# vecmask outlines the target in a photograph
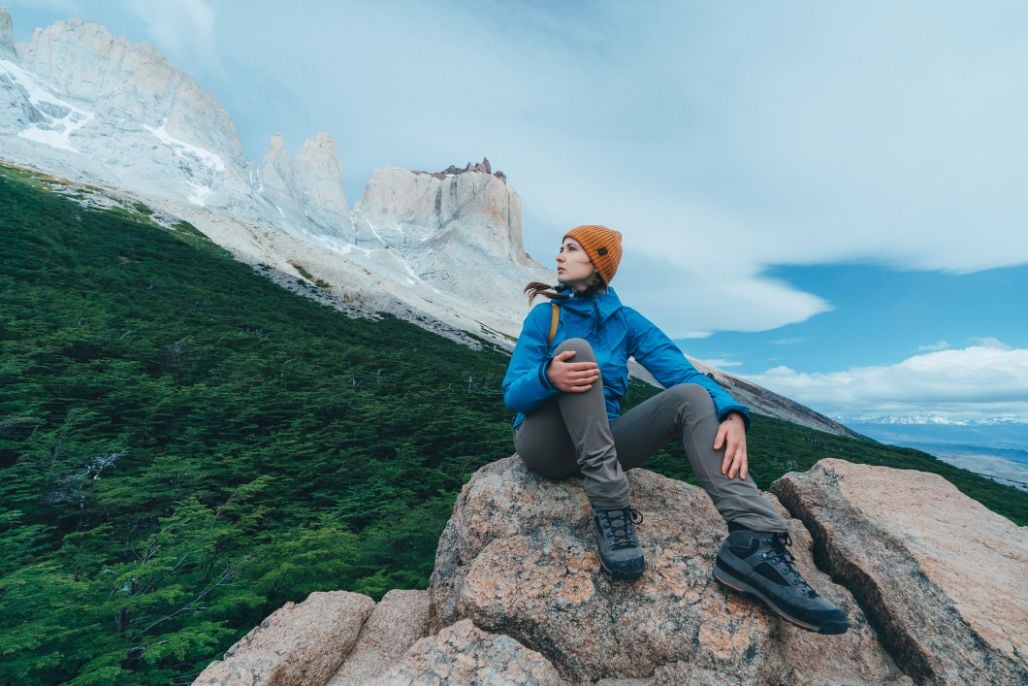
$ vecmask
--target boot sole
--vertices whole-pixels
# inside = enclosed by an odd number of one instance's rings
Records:
[[[757,589],[749,584],[719,567],[714,567],[713,577],[724,585],[736,591],[762,601],[767,607],[787,621],[807,631],[827,635],[836,635],[845,633],[849,627],[849,622],[827,621],[818,627],[791,616],[772,600]]]
[[[633,581],[639,579],[643,575],[645,568],[637,573],[633,574],[629,573],[630,574],[616,572],[607,567],[603,560],[602,556],[600,556],[601,567],[613,578],[617,580]]]

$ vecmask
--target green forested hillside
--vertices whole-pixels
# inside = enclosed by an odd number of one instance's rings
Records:
[[[488,346],[479,353],[395,319],[355,320],[277,287],[182,223],[170,231],[152,224],[145,209],[96,211],[46,190],[24,173],[0,166],[0,654],[0,684],[187,684],[198,671],[276,607],[316,590],[347,589],[378,597],[390,588],[426,587],[437,540],[461,486],[478,466],[512,453],[510,421],[498,391],[508,357]],[[1028,521],[1027,496],[915,452],[844,439],[757,417],[750,435],[752,472],[763,487],[789,469],[804,469],[826,456],[940,472],[968,494],[1021,524]],[[652,467],[670,476],[691,479],[679,447],[653,458]],[[631,400],[638,403],[655,391],[637,384]]]

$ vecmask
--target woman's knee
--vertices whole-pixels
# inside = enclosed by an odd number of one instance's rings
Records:
[[[568,350],[573,350],[577,353],[573,360],[577,362],[584,361],[595,361],[595,356],[591,344],[586,340],[582,338],[570,338],[564,340],[556,347],[555,352],[558,353]]]
[[[553,454],[537,453],[529,451],[518,451],[518,455],[529,470],[544,477],[552,479],[562,479],[570,476],[578,472],[578,466],[576,460],[556,459]]]
[[[540,414],[527,416],[524,423],[515,430],[515,448],[518,454],[529,470],[549,478],[559,479],[573,474],[578,468],[574,447],[558,417],[554,417],[555,406],[545,405],[535,411]]]
[[[714,409],[713,401],[708,392],[704,387],[694,383],[684,383],[674,385],[665,391],[676,406],[687,411],[706,413]]]

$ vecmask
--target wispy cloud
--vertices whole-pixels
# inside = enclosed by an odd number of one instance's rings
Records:
[[[743,363],[739,361],[728,358],[714,357],[716,358],[705,358],[700,361],[705,364],[717,368],[728,368],[741,366]]]
[[[76,0],[4,0],[3,4],[7,5],[10,9],[17,9],[23,7],[35,10],[46,10],[59,12],[69,17],[76,15],[80,12],[80,3]]]
[[[1003,350],[1010,350],[1011,347],[1002,341],[994,337],[971,337],[970,342],[978,346]]]
[[[788,337],[786,338],[782,338],[769,341],[768,342],[773,345],[793,345],[803,343],[809,339],[802,337]]]
[[[918,346],[918,352],[932,352],[948,349],[952,346],[947,340],[941,340],[933,344]]]
[[[159,3],[146,0],[121,0],[124,7],[144,23],[152,41],[165,55],[177,65],[188,70],[199,67],[212,76],[227,76],[219,53],[218,38],[215,31],[216,13],[207,0],[163,0]]]
[[[876,413],[881,414],[954,416],[962,419],[1013,416],[1028,422],[1028,349],[1011,348],[994,339],[985,339],[989,344],[936,351],[914,356],[892,365],[853,368],[830,373],[805,373],[781,366],[747,378],[770,389],[830,414],[848,416]]]

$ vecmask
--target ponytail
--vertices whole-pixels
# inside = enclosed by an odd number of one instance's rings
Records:
[[[556,292],[561,286],[552,286],[543,282],[533,281],[524,288],[524,292],[528,297],[530,305],[536,296],[542,295],[552,300],[565,300],[569,298],[569,295]]]
[[[566,300],[572,297],[584,297],[599,293],[605,293],[608,286],[599,273],[595,271],[593,281],[581,292],[571,293],[570,288],[561,284],[554,286],[538,281],[531,282],[524,288],[524,292],[528,297],[530,305],[536,296],[542,295],[552,300]]]

